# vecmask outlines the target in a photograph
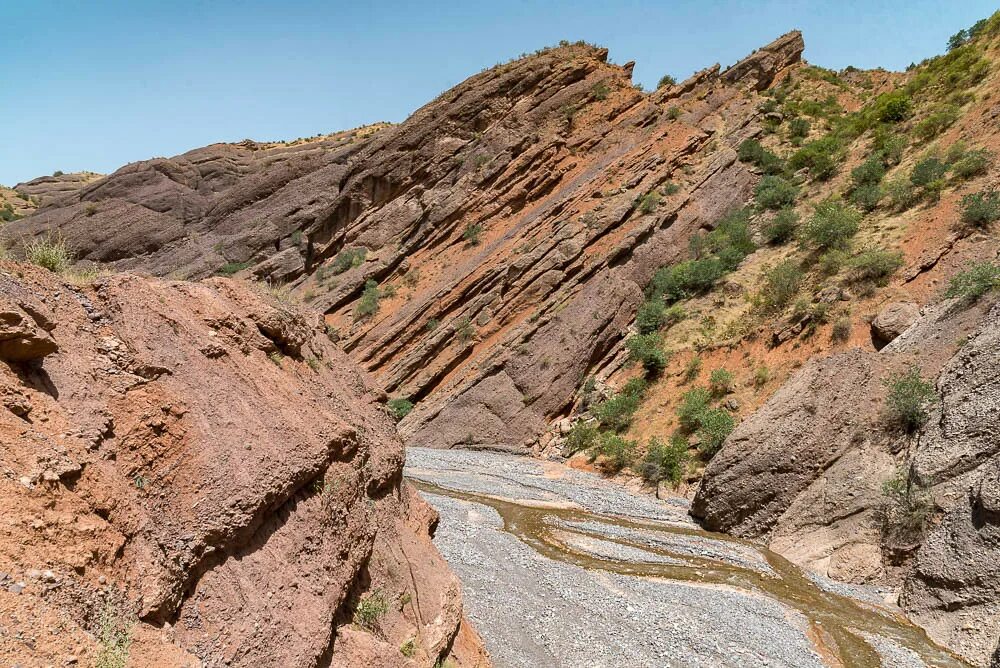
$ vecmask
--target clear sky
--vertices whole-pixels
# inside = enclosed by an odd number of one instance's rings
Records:
[[[608,47],[613,62],[637,61],[633,78],[650,89],[664,72],[680,79],[717,61],[726,66],[793,27],[803,30],[809,62],[837,69],[850,65],[896,69],[944,51],[947,37],[995,11],[996,5],[982,0],[786,1],[775,0],[642,2],[603,0],[412,2],[354,0],[350,2],[185,0],[0,0],[0,87],[0,183],[8,185],[56,170],[109,172],[131,161],[174,154],[217,141],[288,139],[353,127],[380,120],[399,121],[447,88],[490,65],[559,41],[582,39]]]

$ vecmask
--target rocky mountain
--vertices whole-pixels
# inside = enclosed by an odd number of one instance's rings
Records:
[[[613,65],[604,48],[567,43],[485,70],[438,97],[397,126],[384,124],[290,143],[214,145],[173,158],[136,163],[60,197],[4,228],[14,254],[30,256],[32,241],[65,246],[77,257],[71,276],[96,266],[192,280],[220,274],[256,282],[322,316],[324,331],[384,394],[406,445],[498,449],[568,458],[573,466],[598,467],[663,495],[688,497],[705,527],[761,541],[801,566],[838,580],[899,587],[900,605],[938,641],[979,666],[999,652],[997,495],[998,445],[994,428],[998,263],[1000,112],[1000,17],[994,16],[955,36],[946,53],[901,72],[824,69],[801,61],[803,37],[790,32],[729,68],[715,66],[647,93],[631,84],[631,64]],[[215,280],[172,284],[180,291],[242,284]]]
[[[319,319],[244,283],[221,279],[195,283],[152,280],[123,273],[78,286],[38,267],[2,262],[0,268],[0,439],[0,497],[5,510],[0,553],[0,655],[4,664],[116,666],[133,665],[429,666],[448,656],[461,665],[486,665],[478,639],[463,620],[460,586],[430,541],[437,516],[401,478],[402,446],[376,395],[325,333]]]

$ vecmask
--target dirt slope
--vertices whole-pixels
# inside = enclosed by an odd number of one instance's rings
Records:
[[[387,416],[347,358],[325,337],[320,319],[228,279],[186,284],[117,274],[80,287],[40,268],[1,262],[0,271],[0,439],[0,502],[5,508],[0,547],[0,662],[23,665],[94,665],[124,647],[133,665],[212,665],[271,666],[430,665],[451,653],[465,665],[485,665],[475,635],[463,626],[460,586],[429,540],[436,516],[401,479],[402,447]]]

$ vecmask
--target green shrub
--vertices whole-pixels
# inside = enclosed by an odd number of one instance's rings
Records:
[[[831,340],[836,343],[842,343],[848,341],[850,337],[852,329],[852,323],[849,317],[842,317],[835,321],[831,330]]]
[[[223,276],[232,276],[241,271],[251,266],[252,262],[239,262],[237,263],[227,263],[218,269],[216,273]]]
[[[610,87],[603,81],[595,84],[591,89],[592,96],[597,100],[602,101],[606,99],[610,92]]]
[[[912,107],[912,102],[908,94],[902,91],[895,91],[879,95],[874,104],[874,114],[876,119],[881,122],[888,123],[894,123],[902,121],[909,117]]]
[[[810,129],[810,124],[808,120],[801,118],[793,118],[788,125],[788,137],[793,140],[802,140],[808,136]]]
[[[769,382],[771,375],[769,368],[765,366],[760,366],[755,371],[753,380],[755,388],[760,389]]]
[[[762,286],[758,294],[758,300],[766,313],[776,313],[781,311],[799,291],[804,277],[802,270],[794,260],[786,260],[769,269],[764,273]]]
[[[763,208],[776,210],[793,204],[798,194],[798,188],[780,176],[768,175],[763,177],[756,187],[754,193],[756,203]]]
[[[642,214],[650,214],[654,212],[660,203],[660,195],[654,191],[650,191],[640,199],[639,209]]]
[[[837,171],[837,166],[840,160],[841,144],[833,135],[828,136],[806,143],[789,158],[789,167],[794,171],[804,168],[808,168],[810,176],[813,180],[824,181],[832,177]]]
[[[816,205],[814,214],[802,229],[802,237],[805,243],[818,250],[841,249],[847,248],[851,239],[858,231],[861,215],[857,210],[833,200],[827,200]]]
[[[677,83],[675,78],[669,74],[665,74],[665,75],[661,77],[657,84],[657,89],[661,88],[665,86],[673,86]]]
[[[856,281],[868,280],[882,282],[903,266],[903,253],[889,251],[879,248],[870,248],[862,251],[848,261],[848,265],[851,269],[851,280]]]
[[[771,244],[781,244],[785,243],[794,237],[799,221],[799,216],[797,212],[790,208],[786,208],[778,211],[774,217],[762,225],[761,233],[766,241]]]
[[[657,331],[663,326],[666,316],[666,307],[660,298],[656,298],[645,301],[637,310],[636,319],[636,325],[640,334],[649,334]]]
[[[132,625],[110,600],[106,600],[99,615],[96,636],[100,648],[94,664],[95,668],[125,668],[129,663],[130,650],[132,642]]]
[[[658,375],[666,366],[669,360],[669,356],[662,348],[661,338],[655,333],[637,335],[629,338],[626,342],[629,363],[641,364],[647,373],[652,376]]]
[[[414,404],[407,398],[395,398],[388,401],[387,407],[390,414],[396,422],[400,421],[410,413],[414,407]]]
[[[696,355],[690,359],[685,367],[683,374],[683,378],[685,382],[691,382],[699,376],[703,365],[702,359]]]
[[[714,408],[705,411],[701,416],[697,434],[699,441],[698,448],[701,453],[709,458],[715,455],[722,446],[725,440],[735,428],[735,419],[725,410],[718,408]]]
[[[906,147],[908,143],[907,139],[904,135],[896,134],[890,134],[886,132],[876,132],[875,137],[874,146],[885,163],[892,165],[898,165],[902,159]]]
[[[354,612],[353,618],[353,622],[359,626],[370,631],[377,630],[380,620],[389,612],[389,602],[387,597],[381,589],[375,589],[369,592],[360,599]]]
[[[987,261],[967,265],[965,270],[958,273],[951,278],[945,296],[949,298],[959,298],[971,302],[977,300],[989,292],[1000,287],[1000,265]]]
[[[578,421],[573,424],[566,436],[565,447],[569,454],[587,450],[594,446],[597,442],[599,431],[596,423]]]
[[[877,184],[867,184],[856,187],[851,193],[850,198],[853,204],[863,211],[869,212],[874,210],[878,205],[882,198],[883,194],[882,188]]]
[[[677,106],[671,106],[667,111],[666,115],[669,120],[677,120],[682,114],[682,110]]]
[[[914,167],[910,175],[910,180],[913,185],[924,188],[939,180],[943,179],[947,171],[947,165],[936,156],[927,156],[918,162]]]
[[[784,162],[776,155],[762,146],[759,142],[753,139],[748,139],[741,143],[737,150],[738,159],[742,162],[750,163],[755,165],[762,169],[766,174],[777,174],[783,171],[784,167]]]
[[[669,327],[684,320],[687,316],[685,309],[679,304],[674,304],[667,308],[664,317],[664,325]]]
[[[693,433],[701,427],[703,417],[710,408],[711,394],[706,388],[696,387],[684,393],[681,397],[681,402],[677,409],[677,414],[680,426],[687,433]]]
[[[622,437],[613,433],[605,432],[600,435],[597,448],[601,455],[605,457],[605,467],[611,471],[618,472],[631,464],[635,458],[636,442]]]
[[[892,477],[884,481],[882,487],[882,502],[876,510],[876,518],[879,522],[884,544],[891,546],[909,546],[919,541],[933,510],[933,499],[927,490],[910,476],[905,468],[899,468]]]
[[[363,247],[355,249],[343,249],[335,258],[331,265],[331,271],[335,274],[341,274],[352,268],[359,266],[365,261],[367,253],[367,248]]]
[[[638,388],[626,386],[621,392],[615,394],[595,406],[592,412],[602,427],[622,432],[630,426],[633,416],[640,406],[644,391],[644,386]]]
[[[884,195],[888,200],[892,209],[896,211],[903,211],[910,208],[918,202],[919,196],[909,179],[902,176],[886,181],[883,188]]]
[[[676,194],[680,190],[680,186],[675,183],[671,181],[666,181],[661,189],[661,193],[665,196],[670,196]]]
[[[689,260],[658,270],[654,277],[652,285],[655,292],[663,295],[666,299],[673,301],[688,298],[707,291],[711,289],[717,280],[725,274],[725,270],[720,260],[713,257],[700,260]]]
[[[688,452],[688,446],[687,439],[676,433],[667,444],[657,437],[652,437],[649,442],[645,456],[636,468],[637,472],[648,482],[655,484],[663,480],[668,480],[676,487],[683,477],[687,469],[690,458]]]
[[[379,302],[381,295],[377,282],[369,278],[365,283],[361,297],[357,306],[354,311],[355,321],[372,316],[377,313],[379,306]]]
[[[725,368],[719,368],[712,371],[709,378],[709,384],[710,390],[713,395],[720,396],[727,394],[733,391],[734,385],[734,375]]]
[[[408,638],[400,647],[400,653],[405,657],[410,658],[414,656],[416,652],[416,642],[415,638]]]
[[[961,201],[961,222],[972,227],[985,229],[989,227],[1000,218],[1000,193],[993,191],[965,195]]]
[[[958,109],[953,105],[941,105],[933,110],[929,115],[914,126],[914,130],[917,136],[926,141],[932,139],[937,136],[951,125],[957,120],[959,113]]]
[[[733,209],[720,219],[713,230],[704,237],[705,247],[717,255],[727,270],[733,270],[742,259],[754,251],[756,247],[753,242],[749,222],[751,211],[747,208]]]
[[[844,251],[836,249],[832,249],[822,254],[818,261],[818,268],[821,273],[826,276],[833,276],[839,273],[848,260],[848,254]]]
[[[25,258],[31,263],[54,272],[60,272],[66,269],[73,259],[73,254],[65,240],[59,235],[47,235],[43,237],[38,237],[26,243],[24,247]]]
[[[465,344],[472,340],[476,334],[476,330],[468,316],[465,316],[458,321],[455,326],[455,330],[457,338],[460,343]]]
[[[986,172],[992,162],[992,154],[985,149],[976,149],[965,153],[952,162],[952,171],[956,178],[963,179],[968,179]]]
[[[462,235],[463,240],[467,242],[469,245],[478,246],[481,242],[481,236],[483,229],[482,225],[478,223],[469,223],[465,228]]]
[[[929,418],[928,405],[938,398],[932,385],[921,377],[919,370],[914,366],[905,372],[893,375],[885,382],[888,392],[884,408],[885,419],[889,425],[897,427],[907,433],[913,433],[923,426]]]
[[[851,180],[854,188],[867,185],[871,185],[880,183],[886,174],[886,169],[880,157],[872,156],[851,171]]]

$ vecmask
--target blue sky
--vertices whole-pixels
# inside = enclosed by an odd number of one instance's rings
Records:
[[[837,69],[845,66],[903,68],[909,63],[943,52],[948,36],[997,9],[987,1],[948,2],[917,0],[810,2],[775,1],[611,2],[604,0],[424,3],[362,2],[139,0],[0,0],[0,83],[4,92],[0,113],[0,183],[8,185],[56,170],[109,172],[130,161],[175,154],[216,141],[289,139],[348,128],[380,120],[399,121],[447,88],[490,65],[559,41],[583,39],[609,47],[613,62],[637,61],[633,78],[650,89],[666,71],[680,79],[718,60],[724,67],[793,27],[804,31],[808,61]]]

